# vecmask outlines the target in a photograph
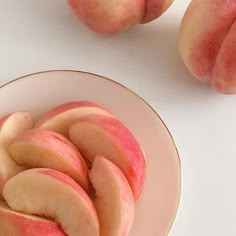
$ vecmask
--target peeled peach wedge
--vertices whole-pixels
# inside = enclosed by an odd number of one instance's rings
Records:
[[[103,0],[67,0],[70,7],[73,12],[78,18],[83,23],[92,30],[99,33],[108,34],[112,34],[120,32],[128,29],[136,24],[142,23],[146,23],[154,20],[163,14],[169,7],[172,4],[173,0],[145,0],[147,1],[139,0],[109,0],[111,1]]]
[[[62,172],[68,175],[81,185],[86,191],[89,191],[89,187],[88,170],[87,166],[83,158],[74,145],[67,139],[63,136],[59,134],[52,131],[40,129],[32,129],[22,133],[18,135],[10,146],[9,151],[12,157],[16,163],[32,168],[41,167],[49,168],[57,170]]]
[[[0,235],[5,236],[60,236],[66,236],[66,235],[61,229],[59,225],[51,220],[44,218],[39,217],[16,212],[10,209],[8,205],[4,202],[0,202]]]
[[[33,127],[33,121],[31,116],[29,112],[23,111],[19,111],[21,112],[15,112],[7,115],[1,119],[0,120],[0,201],[3,197],[2,196],[2,189],[6,181],[21,171],[22,171],[26,168],[24,167],[16,164],[12,159],[8,152],[8,148],[9,146],[12,142],[14,138],[22,132],[29,129]]]
[[[76,236],[80,235],[87,236],[99,236],[99,222],[96,210],[92,202],[84,190],[72,179],[68,176],[58,171],[45,168],[39,168],[35,169],[31,169],[20,173],[9,180],[5,185],[3,191],[4,198],[11,209],[28,214],[33,214],[41,216],[45,216],[54,219],[61,227],[66,234],[70,236]]]
[[[183,18],[179,33],[179,51],[184,63],[195,78],[210,84],[218,91],[225,94],[236,94],[236,0],[192,0]]]
[[[68,138],[68,131],[70,124],[74,122],[77,119],[82,116],[85,116],[91,114],[102,114],[106,115],[111,116],[111,113],[106,109],[100,105],[96,103],[88,101],[73,101],[58,106],[52,109],[46,113],[36,122],[35,127],[35,128],[46,129],[54,131],[63,135]]]
[[[97,196],[94,202],[99,216],[101,232],[100,236],[128,236],[133,222],[135,211],[135,202],[132,191],[128,182],[126,178],[120,169],[109,160],[101,156],[96,156],[92,166],[90,177]]]
[[[146,176],[146,161],[144,153],[140,145],[134,136],[126,126],[122,122],[115,118],[103,115],[89,115],[78,119],[74,124],[72,124],[69,130],[69,136],[71,140],[81,153],[83,157],[93,162],[96,155],[101,155],[110,160],[122,170],[128,180],[133,192],[135,199],[138,199],[142,191]]]

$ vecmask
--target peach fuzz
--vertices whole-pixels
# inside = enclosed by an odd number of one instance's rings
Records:
[[[144,153],[137,140],[126,126],[122,122],[115,118],[102,115],[90,115],[88,116],[79,118],[69,129],[69,135],[70,139],[75,145],[84,157],[90,161],[93,162],[96,155],[101,155],[108,159],[118,166],[123,172],[127,178],[132,188],[135,199],[137,200],[142,191],[146,177],[146,159]]]
[[[15,176],[6,183],[3,190],[4,198],[11,209],[22,212],[26,214],[32,214],[51,218],[60,225],[62,229],[67,235],[72,236],[84,235],[85,236],[99,236],[99,222],[96,210],[91,200],[84,190],[72,179],[68,176],[58,171],[45,168],[39,168],[37,169],[32,169],[22,172]]]
[[[91,181],[95,190],[97,198],[95,198],[94,202],[99,216],[101,232],[101,236],[119,236],[117,235],[127,236],[129,233],[133,223],[135,212],[135,202],[132,191],[128,182],[126,178],[119,168],[107,159],[101,156],[97,156],[94,161],[92,167],[90,175]]]
[[[236,37],[236,4],[235,0],[193,0],[190,4],[186,12],[182,21],[179,33],[179,50],[183,61],[193,76],[200,80],[211,84],[218,91],[225,94],[231,94],[236,93],[236,43],[235,45]]]
[[[61,229],[59,225],[51,220],[44,218],[29,215],[13,211],[9,207],[5,202],[0,202],[0,225],[1,235],[8,236],[42,236],[66,236],[66,235]]]
[[[68,175],[81,185],[86,191],[89,191],[89,187],[88,170],[87,166],[83,158],[79,152],[73,144],[67,139],[63,136],[59,134],[52,131],[40,129],[31,129],[19,134],[9,147],[9,152],[12,157],[16,163],[32,168],[41,167],[49,168],[57,170],[62,172]]]
[[[145,1],[141,0],[117,0],[113,1],[99,0],[67,0],[70,7],[76,16],[87,26],[93,31],[105,34],[112,34],[120,32],[126,30],[136,24],[141,23],[146,23],[151,21],[157,18],[165,12],[174,0],[149,0]]]
[[[111,114],[107,109],[100,105],[96,103],[88,101],[73,101],[55,107],[44,114],[35,124],[35,128],[38,128],[51,130],[61,134],[65,136],[66,137],[68,137],[68,131],[70,124],[74,122],[79,117],[91,114],[103,114],[111,116]]]

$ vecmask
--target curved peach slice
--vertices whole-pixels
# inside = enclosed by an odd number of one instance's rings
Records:
[[[12,159],[7,150],[9,146],[12,142],[14,138],[20,134],[22,132],[29,129],[33,127],[33,121],[31,116],[29,112],[25,111],[18,111],[20,112],[15,112],[7,115],[1,119],[0,120],[0,201],[2,198],[2,189],[6,181],[21,171],[22,171],[26,168],[25,167],[17,165]]]
[[[35,216],[28,215],[16,212],[10,209],[8,205],[4,202],[0,202],[0,225],[1,235],[8,236],[62,236],[66,236],[64,232],[61,230],[59,225],[52,221],[48,219]]]
[[[45,216],[54,219],[59,224],[60,224],[64,232],[70,236],[76,236],[80,235],[87,236],[99,236],[99,223],[96,210],[91,200],[82,188],[72,179],[68,176],[58,171],[45,168],[39,168],[37,169],[32,169],[22,172],[15,176],[6,183],[3,190],[3,194],[7,203],[13,210],[22,212],[28,214],[35,214],[41,216]]]
[[[86,101],[75,101],[67,103],[66,103],[56,107],[49,111],[45,114],[36,122],[35,127],[35,128],[48,129],[56,132],[68,137],[68,130],[70,125],[79,117],[91,114],[103,114],[111,116],[111,113],[103,107],[98,104],[92,102]]]
[[[91,181],[95,189],[97,197],[94,202],[97,210],[100,222],[101,236],[127,236],[130,230],[133,223],[135,210],[135,202],[132,191],[128,182],[126,178],[119,168],[110,161],[101,156],[97,156],[94,160],[90,175]]]
[[[0,143],[6,145],[7,145],[20,133],[33,127],[33,121],[30,113],[26,111],[18,111],[20,112],[15,112],[7,115],[1,119],[0,120]]]
[[[135,199],[138,198],[142,191],[146,176],[146,160],[142,149],[136,139],[126,126],[116,118],[102,115],[90,115],[88,116],[79,118],[71,127],[69,131],[69,135],[70,139],[80,151],[83,156],[92,162],[97,154],[105,157],[118,166],[123,172],[127,178],[132,188]]]
[[[84,160],[81,155],[71,142],[61,135],[52,131],[46,130],[36,129],[32,129],[27,131],[20,134],[14,141],[9,148],[9,151],[13,159],[19,164],[27,166],[33,168],[38,167],[42,167],[54,169],[62,172],[70,176],[77,182],[88,192],[89,188],[88,169]]]
[[[0,145],[0,200],[3,199],[2,194],[2,190],[4,185],[9,179],[17,174],[22,171],[26,169],[24,166],[17,165],[12,159],[11,157],[5,148]]]

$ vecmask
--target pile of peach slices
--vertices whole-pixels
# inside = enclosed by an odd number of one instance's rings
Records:
[[[46,113],[34,123],[29,111],[17,111],[6,116],[0,120],[0,229],[1,235],[8,236],[66,236],[124,236],[128,235],[133,224],[136,202],[142,192],[146,177],[147,164],[145,154],[138,141],[127,127],[107,109],[96,103],[88,101],[73,101],[56,107]]]

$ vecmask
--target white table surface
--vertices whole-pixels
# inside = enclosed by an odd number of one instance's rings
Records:
[[[178,214],[170,235],[175,236],[236,236],[236,97],[221,95],[206,85],[193,79],[183,64],[178,54],[177,43],[178,30],[181,19],[190,0],[177,0],[163,16],[154,22],[144,25],[139,25],[124,33],[113,36],[106,36],[95,34],[81,24],[70,12],[64,0],[41,1],[37,0],[0,0],[0,84],[26,74],[44,70],[61,69],[71,69],[88,71],[109,77],[129,87],[140,95],[153,106],[164,120],[171,132],[174,138],[181,157],[183,182],[181,202]]]

